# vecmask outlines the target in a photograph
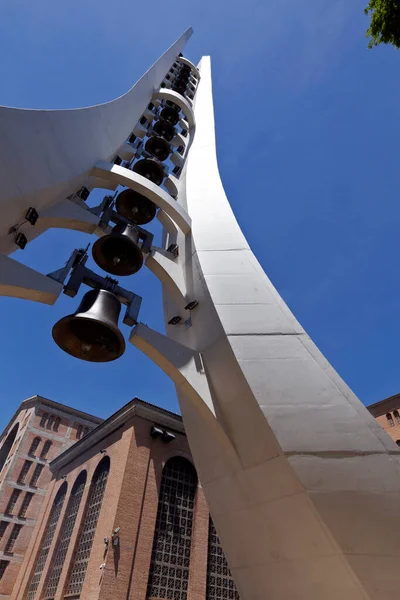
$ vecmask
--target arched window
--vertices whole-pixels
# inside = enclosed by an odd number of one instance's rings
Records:
[[[41,544],[40,550],[36,564],[34,569],[27,596],[27,600],[34,600],[40,581],[41,577],[53,539],[58,522],[67,492],[67,484],[65,481],[59,489],[55,498],[53,504]]]
[[[0,471],[1,471],[7,459],[16,437],[19,428],[19,424],[17,422],[8,434],[0,450]]]
[[[398,424],[400,424],[400,416],[398,410],[394,410],[393,414],[396,422]]]
[[[398,440],[396,440],[396,443],[399,447],[400,445],[400,439]]]
[[[197,474],[191,463],[182,457],[175,457],[168,460],[164,467],[162,474],[157,514],[146,597],[163,599],[186,600],[188,596],[188,588],[193,517],[195,495],[197,486]]]
[[[52,415],[51,414],[48,418],[46,426],[46,430],[47,429],[51,430],[53,426],[54,420],[54,416]]]
[[[72,535],[80,504],[86,483],[87,475],[85,470],[78,477],[72,489],[61,527],[60,533],[57,542],[51,565],[49,569],[48,577],[44,592],[43,598],[46,599],[54,598],[64,564],[70,541]]]
[[[45,427],[48,417],[49,416],[48,413],[44,413],[41,418],[40,425],[40,427]]]
[[[53,431],[58,432],[59,427],[61,422],[61,418],[60,417],[56,417],[54,422]]]
[[[207,569],[206,600],[220,600],[224,599],[235,600],[239,600],[239,596],[223,551],[219,538],[210,516],[209,522]]]
[[[66,594],[75,596],[80,594],[82,589],[89,560],[94,537],[100,512],[110,467],[110,461],[109,457],[105,457],[99,464],[93,476],[90,489],[82,525],[76,546]]]
[[[45,459],[46,458],[52,443],[50,440],[48,440],[44,443],[40,456],[41,459]]]
[[[76,435],[76,439],[78,439],[79,440],[82,436],[82,432],[83,428],[82,425],[79,425],[77,429]]]
[[[41,438],[39,437],[35,437],[32,442],[31,446],[28,453],[31,456],[35,456],[36,451],[41,441]]]
[[[388,423],[390,427],[393,427],[394,425],[393,417],[392,417],[391,413],[387,413],[389,414],[386,414],[386,416]]]

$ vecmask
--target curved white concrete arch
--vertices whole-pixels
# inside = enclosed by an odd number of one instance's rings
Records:
[[[176,60],[179,63],[189,66],[195,74],[198,80],[200,80],[201,76],[200,72],[196,66],[188,59],[187,58],[178,56]]]
[[[195,118],[193,109],[191,103],[183,96],[175,91],[164,88],[159,88],[161,89],[153,94],[153,99],[162,99],[169,100],[173,102],[179,106],[184,114],[189,126],[189,130],[195,127]]]
[[[144,195],[167,213],[175,222],[184,234],[190,233],[191,225],[191,221],[185,210],[166,192],[161,188],[140,175],[130,170],[115,164],[103,162],[99,161],[92,171],[93,175],[117,182],[120,185],[127,187]]]

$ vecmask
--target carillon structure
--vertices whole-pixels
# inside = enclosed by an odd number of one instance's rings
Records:
[[[54,324],[53,340],[73,357],[96,362],[115,360],[125,351],[125,340],[117,322],[123,305],[123,322],[132,328],[128,339],[168,374],[175,383],[188,439],[213,520],[242,600],[264,599],[387,600],[398,597],[400,546],[395,526],[400,498],[399,447],[389,438],[316,347],[280,297],[255,258],[236,221],[220,181],[216,160],[210,62],[207,56],[196,66],[181,54],[192,31],[188,30],[123,97],[106,104],[70,111],[36,111],[0,108],[2,174],[0,242],[0,294],[53,304],[62,292],[74,298],[82,285],[89,287],[76,312]],[[97,236],[91,254],[104,275],[86,268],[88,250],[74,249],[65,267],[46,275],[28,268],[9,255],[19,247],[29,251],[29,240],[53,227],[74,229]],[[162,283],[166,336],[138,322],[141,298],[123,284],[123,277],[137,273],[145,264]],[[95,188],[107,189],[102,203],[90,207],[90,191]],[[162,240],[155,240],[150,229],[155,218],[164,226]]]

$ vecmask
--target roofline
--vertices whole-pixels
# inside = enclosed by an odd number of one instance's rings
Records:
[[[400,395],[400,393],[397,393],[393,395],[375,403],[371,404],[365,407],[369,410],[378,407],[383,404],[391,400],[393,400],[399,397]]]
[[[97,425],[103,421],[100,418],[90,414],[46,398],[37,394],[22,401],[0,435],[0,443],[8,433],[11,426],[18,416],[21,411],[27,408],[35,405],[39,402],[62,411],[66,413],[73,414],[78,417],[91,421]]]
[[[126,404],[82,438],[50,462],[50,468],[53,473],[60,470],[72,461],[76,457],[81,455],[90,448],[120,427],[129,419],[134,416],[138,416],[153,422],[157,424],[162,425],[185,435],[182,417],[177,414],[147,402],[135,397],[135,398]]]

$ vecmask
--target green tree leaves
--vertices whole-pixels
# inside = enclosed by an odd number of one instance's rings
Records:
[[[369,39],[368,47],[371,48],[382,43],[394,45],[396,48],[400,48],[400,0],[370,0],[368,5],[364,11],[367,16],[370,12],[371,16],[370,26],[367,31],[366,34]]]

